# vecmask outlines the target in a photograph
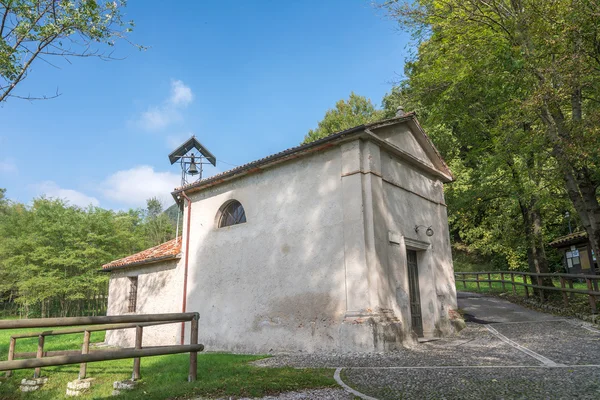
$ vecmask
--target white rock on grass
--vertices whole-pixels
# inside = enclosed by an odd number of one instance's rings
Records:
[[[48,377],[39,377],[41,378],[22,379],[21,384],[22,385],[32,385],[30,386],[38,385],[42,385],[48,382]]]
[[[67,383],[66,396],[71,397],[78,396],[84,393],[89,389],[94,378],[86,378],[88,379],[76,380]]]
[[[38,390],[43,385],[48,381],[48,377],[39,377],[41,378],[23,379],[22,379],[20,387],[21,392],[29,392]]]
[[[135,381],[129,380],[126,380],[122,381],[115,381],[113,384],[113,389],[118,390],[131,390],[135,388],[137,383]]]

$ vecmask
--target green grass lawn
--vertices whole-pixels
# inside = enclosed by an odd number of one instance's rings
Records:
[[[123,392],[118,399],[151,399],[192,398],[196,396],[216,397],[225,396],[259,396],[308,388],[338,387],[333,378],[333,370],[325,369],[262,368],[247,364],[266,356],[258,356],[211,353],[198,353],[198,381],[191,383],[187,382],[189,362],[189,354],[181,354],[141,358],[141,379],[136,389],[130,392]],[[0,387],[0,399],[55,399],[65,398],[66,383],[78,378],[79,365],[42,368],[42,375],[49,378],[48,383],[39,391],[21,394],[19,387],[20,379],[33,377],[33,370],[16,370],[11,378],[3,378]],[[131,378],[133,359],[91,363],[88,364],[87,376],[95,379],[90,392],[84,398],[111,398],[113,381],[124,380]],[[83,333],[46,337],[45,350],[72,350],[81,348]],[[38,331],[40,329],[22,329],[20,330],[0,330],[0,360],[7,360],[9,337],[17,332]],[[24,352],[35,351],[37,347],[37,338],[17,339],[16,352]],[[104,332],[92,332],[91,342],[103,342]]]
[[[591,313],[587,295],[575,294],[569,297],[569,307],[565,307],[563,301],[562,294],[557,291],[550,291],[550,298],[546,300],[550,305],[564,309],[566,314],[574,314],[578,313],[587,314]],[[502,287],[502,283],[496,282],[491,283],[485,282],[479,282],[479,289],[476,282],[461,282],[456,280],[456,290],[469,292],[486,293],[496,295],[507,293],[509,297],[513,296],[513,289],[511,283],[505,283],[505,288]],[[525,298],[525,287],[520,285],[515,285],[515,296],[521,298]],[[585,282],[573,282],[573,289],[587,290],[587,286]],[[501,274],[491,274],[491,280],[501,280]],[[519,275],[515,275],[515,282],[523,283],[523,277]],[[472,279],[476,279],[475,275],[469,275],[465,276],[458,276],[461,278]],[[553,281],[555,287],[560,287],[560,280],[557,279]],[[487,275],[480,275],[479,280],[488,280]],[[510,274],[505,273],[504,280],[510,281]],[[529,296],[533,298],[533,289],[529,287]],[[526,283],[531,284],[531,279],[529,276]],[[570,288],[567,282],[565,287]]]

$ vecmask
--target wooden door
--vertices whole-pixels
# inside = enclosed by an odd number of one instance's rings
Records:
[[[412,327],[418,337],[423,337],[423,326],[422,317],[420,296],[419,279],[417,259],[417,252],[412,250],[407,250],[407,254],[408,276],[409,284],[410,306]]]

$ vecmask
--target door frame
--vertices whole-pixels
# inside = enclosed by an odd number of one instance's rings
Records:
[[[424,337],[423,312],[420,289],[418,254],[416,250],[407,249],[406,254],[408,285],[409,283],[409,304],[411,327],[412,331],[419,337]],[[418,307],[418,313],[414,311]],[[410,259],[414,257],[414,261]]]
[[[431,243],[426,242],[416,239],[414,239],[404,236],[404,270],[406,274],[406,289],[409,290],[408,265],[408,251],[416,251],[417,259],[421,312],[421,316],[423,328],[423,337],[428,338],[436,336],[435,331],[435,321],[439,319],[437,308],[437,300],[435,290],[435,276],[430,264],[434,262]],[[411,325],[410,330],[413,331],[412,326],[412,314],[408,321]],[[410,311],[410,302],[409,304],[409,313]]]

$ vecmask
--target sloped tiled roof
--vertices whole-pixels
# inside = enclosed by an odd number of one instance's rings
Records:
[[[102,270],[106,271],[110,271],[114,269],[146,264],[166,260],[181,258],[181,237],[180,237],[150,248],[129,256],[113,261],[102,266]]]
[[[178,194],[183,191],[190,192],[208,186],[219,184],[227,180],[250,173],[258,171],[268,165],[300,157],[305,154],[327,148],[334,145],[332,142],[354,134],[358,134],[366,129],[372,129],[382,126],[406,122],[414,123],[416,128],[425,139],[439,161],[442,170],[448,177],[450,182],[452,179],[452,174],[442,158],[439,152],[419,125],[414,112],[410,112],[403,115],[388,119],[358,126],[342,131],[331,134],[325,137],[309,143],[299,145],[237,167],[204,179],[177,188],[171,193],[178,203]]]
[[[571,244],[583,243],[586,242],[588,237],[587,232],[583,231],[579,232],[575,232],[565,236],[560,237],[556,239],[549,244],[552,247],[560,247],[567,246]]]

